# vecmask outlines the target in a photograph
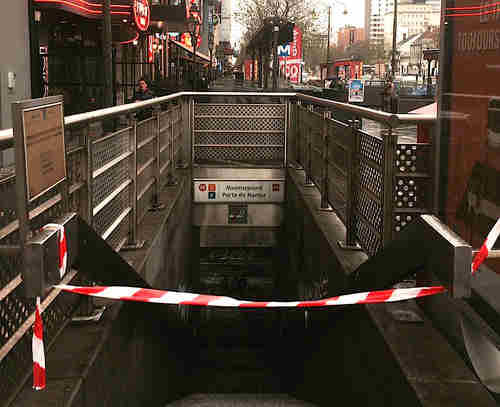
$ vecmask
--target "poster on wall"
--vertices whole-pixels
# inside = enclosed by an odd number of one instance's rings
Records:
[[[449,72],[443,72],[441,92],[442,96],[439,119],[442,127],[441,145],[446,147],[442,149],[440,160],[446,169],[442,174],[439,183],[444,186],[440,196],[440,208],[445,215],[445,222],[465,240],[476,248],[480,246],[493,225],[500,216],[500,83],[498,79],[498,57],[500,50],[500,13],[492,12],[494,3],[486,1],[472,3],[468,0],[446,0],[445,19],[448,26],[444,43],[446,66]],[[500,259],[488,259],[485,264],[500,273]],[[498,241],[494,248],[499,247]]]
[[[348,102],[363,102],[364,100],[364,81],[358,79],[354,79],[349,81],[349,85],[348,87],[349,91],[348,96]]]

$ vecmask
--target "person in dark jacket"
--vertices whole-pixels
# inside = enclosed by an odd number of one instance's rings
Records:
[[[140,78],[138,82],[138,88],[134,94],[133,101],[136,102],[148,100],[153,98],[154,96],[152,92],[149,88],[148,81],[144,78]],[[140,110],[137,114],[137,120],[141,121],[152,116],[153,108],[145,108],[147,109]]]

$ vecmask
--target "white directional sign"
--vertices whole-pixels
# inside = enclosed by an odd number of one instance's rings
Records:
[[[257,203],[266,202],[284,202],[284,180],[272,180],[246,181],[239,180],[235,181],[194,181],[194,202],[216,203],[225,202],[253,202]]]

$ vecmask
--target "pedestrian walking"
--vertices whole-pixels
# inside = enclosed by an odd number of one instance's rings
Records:
[[[152,92],[149,88],[148,82],[145,78],[141,77],[138,82],[138,87],[134,94],[133,101],[138,102],[148,100],[153,98],[154,96]],[[137,120],[141,121],[146,119],[152,116],[152,108],[141,109],[137,114]]]

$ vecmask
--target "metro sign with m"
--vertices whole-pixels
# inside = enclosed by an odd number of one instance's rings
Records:
[[[290,55],[290,44],[286,44],[288,45],[278,45],[278,55],[281,57],[289,57]]]

